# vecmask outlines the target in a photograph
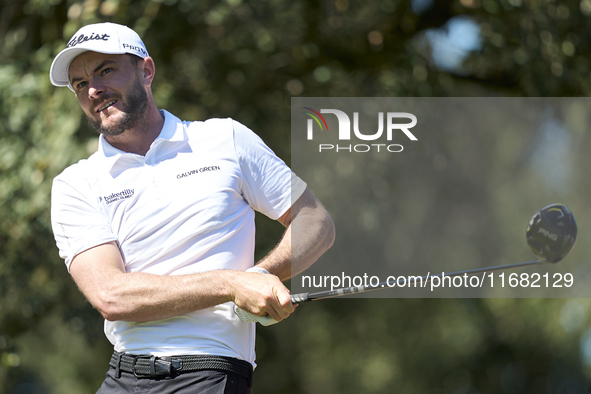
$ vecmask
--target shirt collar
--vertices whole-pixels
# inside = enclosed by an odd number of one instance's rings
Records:
[[[153,150],[163,143],[184,143],[186,140],[186,134],[184,130],[183,122],[178,118],[165,110],[159,110],[164,116],[164,124],[160,133],[156,140],[152,143],[147,155]],[[117,161],[123,157],[136,156],[137,155],[123,151],[114,147],[105,140],[102,134],[99,137],[98,149],[97,152],[101,160],[105,162],[110,171]]]
[[[169,112],[165,110],[159,110],[164,115],[165,121],[161,132],[158,138],[153,142],[152,147],[159,139],[163,139],[170,142],[184,142],[186,139],[186,135],[184,131],[183,123],[180,119],[173,115]]]

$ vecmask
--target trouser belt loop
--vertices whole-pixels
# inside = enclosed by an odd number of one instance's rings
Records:
[[[118,380],[121,376],[121,370],[120,368],[122,353],[116,352],[114,352],[115,360],[115,365],[116,363],[115,370],[115,375]]]
[[[153,379],[157,377],[155,367],[155,362],[156,358],[153,354],[150,359],[150,377]]]

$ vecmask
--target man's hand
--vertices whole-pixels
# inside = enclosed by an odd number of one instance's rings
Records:
[[[237,276],[235,285],[233,286],[232,297],[234,302],[238,307],[255,315],[262,316],[269,316],[275,320],[280,321],[286,318],[295,310],[295,306],[291,303],[290,292],[276,276],[252,272],[245,272]]]

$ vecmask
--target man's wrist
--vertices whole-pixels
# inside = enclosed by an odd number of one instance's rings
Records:
[[[246,270],[245,272],[255,272],[265,274],[269,274],[269,273],[266,269],[259,266],[253,266]]]

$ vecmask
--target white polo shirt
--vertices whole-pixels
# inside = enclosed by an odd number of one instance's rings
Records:
[[[221,269],[245,270],[254,265],[254,209],[273,219],[279,218],[304,191],[307,186],[251,130],[231,119],[213,119],[202,122],[185,122],[162,110],[166,120],[160,135],[152,144],[145,156],[123,152],[113,147],[100,137],[98,151],[89,158],[67,168],[53,182],[51,215],[54,234],[60,254],[68,268],[76,255],[92,247],[117,240],[127,272],[143,272],[162,275],[181,275]],[[105,333],[117,351],[161,356],[174,355],[207,354],[235,357],[254,363],[254,324],[240,321],[233,312],[233,302],[164,320],[139,323],[123,321],[105,321]]]

